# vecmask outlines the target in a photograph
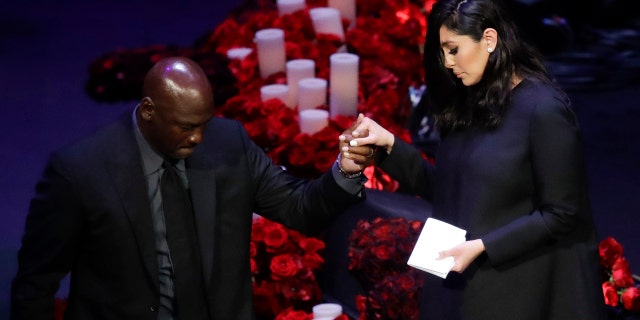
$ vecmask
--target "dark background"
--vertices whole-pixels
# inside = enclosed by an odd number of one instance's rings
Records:
[[[162,1],[124,0],[113,1],[71,0],[48,1],[44,0],[14,1],[0,0],[0,134],[0,211],[2,218],[0,225],[0,319],[8,318],[10,282],[17,269],[16,258],[30,199],[34,194],[34,188],[50,152],[90,132],[134,107],[136,101],[111,103],[98,102],[88,97],[83,88],[88,78],[88,66],[94,60],[119,48],[131,49],[160,44],[190,46],[197,38],[213,29],[241,1],[201,0]],[[640,246],[634,233],[640,228],[640,149],[640,128],[640,85],[639,56],[633,45],[640,46],[640,40],[633,34],[638,30],[636,5],[629,1],[554,1],[512,1],[513,5],[520,8],[520,20],[531,38],[546,51],[550,67],[573,99],[574,108],[583,130],[592,197],[599,237],[611,235],[621,242],[635,274],[640,273]],[[567,18],[566,23],[540,24],[541,18],[554,13]]]

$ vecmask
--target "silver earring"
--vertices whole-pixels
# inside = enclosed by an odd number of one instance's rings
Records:
[[[488,50],[487,51],[490,53],[492,53],[494,49],[490,47],[486,49]]]

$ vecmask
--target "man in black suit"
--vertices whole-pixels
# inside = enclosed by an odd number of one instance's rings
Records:
[[[19,257],[19,269],[12,286],[12,319],[52,319],[54,297],[63,276],[72,273],[66,319],[252,319],[253,312],[249,258],[249,246],[253,212],[296,229],[311,232],[321,227],[344,208],[364,198],[362,169],[371,162],[372,149],[368,147],[349,147],[347,141],[340,141],[341,148],[349,148],[329,171],[317,179],[309,181],[293,177],[271,162],[270,158],[249,139],[242,125],[235,121],[213,117],[213,94],[209,81],[200,67],[189,59],[177,57],[161,60],[151,69],[144,80],[143,97],[135,111],[83,140],[53,154],[36,189],[37,193],[31,203]],[[173,174],[178,188],[175,193],[187,210],[176,221],[168,216],[171,193],[166,193],[165,178]]]

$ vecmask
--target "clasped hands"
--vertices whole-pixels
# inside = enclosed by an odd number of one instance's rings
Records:
[[[340,160],[340,165],[345,172],[352,173],[363,171],[368,166],[372,164],[375,155],[380,149],[384,150],[389,154],[394,142],[394,135],[371,119],[360,113],[358,117],[351,126],[342,133],[339,138],[341,155]]]
[[[349,173],[354,173],[362,171],[368,166],[372,164],[375,153],[379,150],[386,151],[388,155],[393,148],[395,136],[387,130],[371,119],[360,114],[353,124],[340,135],[340,164],[343,170]],[[467,241],[459,245],[439,253],[439,260],[452,255],[454,259],[454,264],[452,271],[461,273],[465,271],[472,262],[481,254],[485,251],[485,246],[481,239],[477,239]]]
[[[353,173],[362,172],[367,167],[372,164],[376,149],[376,145],[358,145],[357,140],[356,139],[368,136],[368,131],[366,128],[362,128],[358,131],[355,130],[361,125],[365,115],[360,114],[350,127],[345,130],[339,137],[340,157],[339,155],[340,166],[346,173]]]

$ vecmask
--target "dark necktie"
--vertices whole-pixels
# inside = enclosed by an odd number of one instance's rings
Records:
[[[167,238],[172,266],[172,274],[174,289],[174,307],[173,314],[179,320],[204,319],[208,318],[202,274],[202,269],[200,261],[194,219],[189,196],[176,169],[173,164],[165,160],[162,165],[164,169],[161,180],[161,191]]]

